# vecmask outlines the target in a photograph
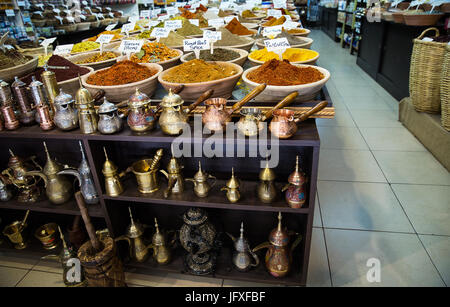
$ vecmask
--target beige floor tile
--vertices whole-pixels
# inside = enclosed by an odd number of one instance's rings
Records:
[[[61,274],[50,273],[46,272],[34,271],[30,271],[25,277],[17,286],[20,287],[65,287],[62,276]]]
[[[318,195],[316,195],[315,202],[314,214],[313,221],[313,226],[316,227],[322,227],[322,223],[320,209],[319,199]]]
[[[423,243],[433,262],[437,268],[441,276],[446,284],[446,286],[450,286],[450,237],[446,236],[440,236],[420,235],[420,238]]]
[[[33,268],[34,271],[39,271],[55,273],[62,274],[63,272],[62,264],[55,260],[40,260]]]
[[[343,100],[348,109],[355,110],[359,109],[370,110],[391,110],[391,107],[381,97],[377,95],[378,96],[371,96],[363,97],[353,96],[345,97],[344,100]]]
[[[337,228],[367,230],[389,231],[415,233],[408,219],[397,200],[389,185],[382,183],[364,183],[348,182],[326,181],[318,181],[318,191],[321,204],[321,209],[324,228]]]
[[[173,286],[186,287],[220,287],[222,284],[222,279],[207,277],[187,275],[188,274],[175,274],[171,273],[163,274],[164,273],[157,274],[157,273],[150,275],[131,273],[126,272],[126,281],[133,284],[146,286],[159,287],[169,287]]]
[[[340,108],[336,108],[335,111],[335,117],[331,119],[316,119],[317,126],[346,127],[355,127],[355,124],[348,110],[346,109]]]
[[[349,109],[350,112],[353,119],[358,127],[402,127],[402,124],[398,120],[398,114],[390,110],[376,110],[354,109]]]
[[[360,131],[371,150],[396,151],[424,151],[428,150],[404,127],[394,128],[367,128],[361,127]]]
[[[328,149],[321,149],[319,159],[319,174],[318,176],[319,180],[355,181],[370,182],[387,182],[370,151],[352,150]]]
[[[25,254],[21,254],[16,252],[0,252],[0,266],[12,267],[14,268],[31,269],[39,260],[35,257],[29,256]]]
[[[376,159],[387,178],[390,183],[426,184],[445,185],[450,185],[450,173],[428,152],[412,152],[390,151],[372,151]]]
[[[326,250],[324,237],[323,233],[323,229],[319,228],[313,228],[312,238],[311,243],[311,249],[309,261],[307,282],[307,286],[316,287],[327,287],[331,286],[330,274],[329,269]]]
[[[337,86],[337,89],[341,95],[341,96],[345,98],[350,97],[377,97],[378,95],[377,93],[371,86],[367,85],[360,85],[356,86],[353,84],[341,84]]]
[[[0,287],[15,287],[18,282],[27,274],[28,270],[26,269],[13,268],[9,267],[4,267],[0,266]]]
[[[423,286],[427,287],[444,286],[444,284],[419,240],[416,234],[408,234],[330,229],[325,229],[326,239],[333,283],[334,286],[365,286],[369,287],[386,286]],[[373,277],[373,271],[377,270],[374,265],[374,259],[379,260],[380,268],[380,283],[373,279],[369,282],[367,276]]]
[[[321,148],[332,149],[352,149],[367,150],[369,149],[364,139],[359,131],[357,127],[331,127],[319,126],[318,129],[321,142]]]
[[[446,186],[414,185],[394,184],[392,186],[393,190],[418,234],[423,234],[450,235],[450,187]]]

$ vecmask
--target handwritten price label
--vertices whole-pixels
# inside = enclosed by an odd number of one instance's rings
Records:
[[[136,53],[140,51],[144,42],[143,40],[122,40],[121,44],[119,47],[119,51],[126,54],[132,53]]]
[[[164,28],[155,28],[152,30],[151,37],[159,38],[163,38],[168,37],[169,33],[170,33],[170,29]]]
[[[42,46],[46,47],[51,44],[56,40],[56,37],[51,38],[45,39],[39,44]]]
[[[140,13],[140,17],[145,18],[150,18],[150,12],[151,14],[150,10],[142,10]]]
[[[184,51],[190,51],[205,50],[209,49],[209,40],[204,38],[199,38],[195,39],[187,39],[183,40],[183,47]]]
[[[131,23],[124,24],[122,27],[121,32],[122,33],[128,33],[134,30],[135,26],[135,22],[131,22]]]
[[[224,19],[220,18],[216,19],[214,19],[208,20],[208,25],[212,27],[217,28],[222,27],[224,24]]]
[[[196,26],[199,26],[199,19],[188,19],[188,21],[192,24]]]
[[[280,10],[276,10],[271,9],[267,10],[267,16],[272,16],[276,18],[278,18],[282,16],[282,12]]]
[[[274,9],[275,8],[281,8],[286,9],[287,7],[286,1],[284,0],[273,0]]]
[[[227,24],[233,20],[233,19],[237,17],[234,16],[228,16],[224,17],[224,22]]]
[[[99,43],[107,44],[108,43],[114,38],[114,34],[102,34],[97,38],[96,42]]]
[[[284,49],[290,48],[290,45],[287,39],[288,38],[280,38],[276,39],[266,40],[265,39],[264,44],[268,51],[272,51],[276,52],[282,50],[286,50]]]
[[[106,31],[110,31],[114,29],[117,25],[117,23],[113,24],[111,24],[106,27],[105,29]]]
[[[158,20],[163,21],[164,21],[170,18],[170,16],[168,15],[161,15],[163,16],[159,16],[158,19]]]
[[[171,16],[176,15],[178,13],[178,9],[175,7],[167,7],[166,10],[167,14]]]
[[[206,30],[203,33],[203,38],[206,39],[211,40],[209,41],[215,42],[219,40],[221,40],[221,36],[222,32]]]
[[[168,20],[164,22],[165,28],[167,28],[171,30],[175,30],[181,28],[182,26],[182,21],[180,20]]]
[[[275,37],[278,35],[282,33],[282,26],[280,25],[278,26],[264,27],[263,30],[263,36],[268,37]]]
[[[55,51],[54,49],[53,54],[59,55],[60,54],[70,54],[73,48],[74,44],[67,44],[65,45],[60,45],[56,46]]]

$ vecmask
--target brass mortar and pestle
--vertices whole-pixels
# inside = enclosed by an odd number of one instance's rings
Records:
[[[24,219],[21,221],[15,221],[12,223],[6,226],[3,231],[3,235],[8,237],[10,241],[14,244],[14,248],[19,250],[24,249],[27,247],[26,239],[26,235],[24,232],[27,226],[26,222],[30,212],[30,210],[27,210]]]

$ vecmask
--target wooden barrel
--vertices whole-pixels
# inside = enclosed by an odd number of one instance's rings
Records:
[[[90,241],[88,241],[81,246],[78,252],[78,257],[84,269],[85,276],[89,287],[126,287],[125,278],[122,264],[116,255],[116,247],[113,239],[109,237],[101,238],[101,242],[104,248],[100,252],[94,253],[94,250]]]

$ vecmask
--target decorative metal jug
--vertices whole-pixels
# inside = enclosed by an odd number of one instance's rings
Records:
[[[99,202],[98,195],[94,185],[93,179],[91,173],[90,168],[86,159],[84,151],[80,140],[79,142],[80,149],[82,156],[82,160],[78,169],[70,168],[66,168],[58,173],[58,175],[71,175],[76,177],[79,183],[81,193],[86,203],[91,204],[95,204]]]
[[[287,202],[291,208],[301,208],[304,204],[306,200],[306,197],[304,185],[307,181],[307,178],[303,172],[299,170],[299,155],[296,158],[296,163],[295,172],[291,173],[288,179],[288,183],[282,188],[282,192],[286,191],[285,198]]]
[[[62,169],[63,171],[63,166],[51,158],[45,142],[43,142],[44,147],[47,158],[47,161],[44,167],[43,171],[29,171],[24,174],[27,176],[37,176],[41,177],[44,181],[46,194],[48,198],[52,203],[57,204],[63,204],[71,198],[72,194],[72,184],[66,177],[62,175],[57,175]]]
[[[117,106],[114,104],[107,101],[105,96],[102,106],[101,104],[98,110],[99,117],[98,128],[99,132],[103,134],[113,134],[122,130],[123,126],[122,118],[125,116],[122,114],[119,115]]]
[[[249,270],[253,267],[257,267],[259,264],[259,259],[257,255],[251,251],[251,249],[247,240],[244,236],[244,225],[242,221],[241,223],[240,234],[239,238],[234,238],[231,234],[227,233],[227,235],[231,238],[234,243],[234,250],[232,258],[232,262],[234,267],[239,271],[244,272]]]
[[[103,165],[102,172],[105,178],[105,185],[106,195],[114,197],[120,195],[124,191],[123,186],[121,180],[127,173],[131,171],[131,167],[120,173],[118,172],[118,168],[113,162],[109,160],[105,147],[103,147],[105,155],[106,160]]]
[[[159,227],[156,216],[155,218],[155,228],[156,230],[152,238],[152,243],[150,247],[153,249],[153,258],[158,264],[163,265],[167,264],[171,261],[172,255],[172,249],[175,242],[175,237],[168,243],[168,234],[171,233],[176,234],[172,231],[167,232],[159,230]]]
[[[172,156],[167,166],[167,171],[163,170],[159,171],[167,178],[168,182],[168,186],[164,193],[164,197],[167,198],[171,194],[179,194],[183,193],[184,189],[184,180],[183,176],[181,172],[184,166],[180,164],[176,158],[172,154]]]
[[[197,197],[206,197],[208,194],[211,188],[215,185],[216,181],[216,177],[202,171],[201,164],[200,160],[199,162],[199,167],[198,171],[194,176],[193,178],[187,178],[184,180],[193,182],[194,186],[194,192]],[[210,184],[209,185],[208,179],[212,179],[214,183]]]
[[[80,89],[77,92],[75,98],[75,105],[78,111],[78,118],[80,129],[83,134],[91,134],[97,131],[98,124],[98,120],[96,112],[94,106],[94,100],[92,96],[88,90],[82,86],[81,79],[79,76]]]
[[[274,186],[275,175],[274,171],[268,167],[268,161],[265,168],[259,173],[259,177],[260,181],[257,188],[257,194],[259,199],[264,203],[271,203],[275,198],[277,194],[275,184]]]
[[[4,119],[4,125],[7,130],[13,130],[17,129],[20,125],[19,120],[17,120],[16,115],[14,109],[13,101],[11,91],[8,83],[0,79],[0,112]]]
[[[32,96],[36,110],[36,122],[38,122],[42,130],[46,131],[54,128],[54,124],[52,120],[52,116],[48,105],[48,101],[43,84],[43,83],[37,80],[32,75],[32,81],[29,86]]]
[[[0,176],[0,201],[6,202],[4,201],[9,201],[12,197],[13,196],[11,191],[8,187],[8,182],[7,178],[6,178],[1,175]]]
[[[136,87],[136,92],[129,98],[128,103],[128,108],[129,110],[127,120],[128,125],[132,131],[139,133],[143,133],[149,131],[153,129],[156,121],[156,112],[150,108],[150,98],[146,94],[141,92]]]
[[[239,201],[240,197],[241,197],[239,189],[240,185],[239,179],[236,178],[234,174],[234,168],[232,168],[232,174],[231,178],[227,181],[226,186],[221,188],[221,191],[226,191],[226,195],[228,199],[231,203],[235,203]]]
[[[288,229],[283,228],[281,223],[282,217],[281,212],[278,213],[278,227],[272,230],[269,236],[269,242],[264,242],[253,249],[253,253],[264,248],[268,248],[265,258],[266,267],[270,274],[276,277],[285,277],[289,272],[292,265],[292,252],[297,247],[303,237],[296,233],[286,230]],[[297,237],[290,247],[289,245],[290,236],[297,235]]]
[[[56,96],[54,100],[55,114],[53,120],[56,126],[63,131],[67,131],[72,130],[78,127],[78,116],[77,111],[73,107],[74,100],[72,96],[66,93],[61,89],[58,96]]]
[[[197,275],[203,275],[212,273],[215,269],[216,261],[216,257],[212,250],[217,248],[216,233],[215,227],[209,222],[206,212],[199,208],[190,208],[184,213],[183,218],[184,223],[179,231],[179,239],[182,246],[188,253],[185,258],[185,266],[190,273]]]
[[[11,86],[18,105],[18,108],[20,112],[20,116],[19,119],[22,124],[27,125],[31,125],[35,123],[35,116],[36,111],[32,107],[29,98],[26,84],[23,82],[16,76],[14,81]]]

